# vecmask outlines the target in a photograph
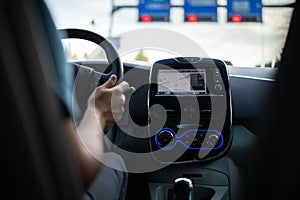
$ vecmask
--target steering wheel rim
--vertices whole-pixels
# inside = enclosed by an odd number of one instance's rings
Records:
[[[100,75],[98,85],[100,85],[107,81],[112,74],[116,74],[118,82],[122,81],[124,71],[122,63],[119,57],[119,55],[116,49],[112,43],[104,37],[94,32],[82,29],[77,29],[71,28],[69,29],[59,29],[58,32],[60,33],[61,39],[69,39],[73,38],[76,39],[83,39],[94,43],[100,46],[104,51],[106,55],[108,62],[111,67],[111,71],[109,73]]]

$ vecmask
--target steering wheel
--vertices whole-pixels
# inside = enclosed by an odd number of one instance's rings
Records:
[[[59,29],[58,31],[61,37],[61,39],[66,39],[70,38],[83,39],[92,42],[102,47],[105,52],[108,62],[111,67],[111,71],[110,72],[105,74],[103,73],[98,72],[88,67],[74,63],[73,63],[76,68],[78,69],[82,69],[89,72],[85,74],[91,74],[89,75],[94,77],[90,78],[98,81],[98,85],[100,85],[107,81],[112,74],[118,75],[117,76],[119,83],[122,79],[124,70],[118,54],[116,49],[113,45],[112,43],[102,36],[93,32],[87,30],[79,29]]]

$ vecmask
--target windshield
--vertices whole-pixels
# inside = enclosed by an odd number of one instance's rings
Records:
[[[122,61],[132,61],[139,60],[153,63],[159,59],[177,56],[197,56],[221,59],[237,67],[275,67],[276,62],[280,60],[282,49],[285,42],[293,9],[288,6],[279,6],[292,4],[295,0],[185,0],[91,0],[87,1],[77,0],[45,0],[56,23],[57,28],[80,28],[93,31],[109,39],[119,49]],[[73,60],[100,59],[105,59],[105,53],[94,44],[84,41],[69,39],[63,42],[68,58]],[[148,41],[152,46],[141,41]]]

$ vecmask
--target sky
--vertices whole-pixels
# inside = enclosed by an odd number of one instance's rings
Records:
[[[233,24],[227,23],[225,19],[226,11],[223,7],[218,10],[219,20],[217,23],[183,23],[183,9],[179,8],[171,8],[171,23],[137,23],[138,9],[122,9],[115,13],[112,18],[110,14],[112,5],[112,0],[45,0],[55,21],[57,28],[81,28],[91,30],[105,37],[121,37],[121,44],[126,44],[126,48],[127,52],[122,51],[122,45],[120,50],[122,55],[121,57],[122,61],[134,59],[137,49],[128,51],[128,46],[135,42],[133,39],[126,41],[132,31],[147,28],[158,28],[171,31],[173,36],[179,35],[192,40],[196,43],[206,52],[206,56],[231,61],[234,65],[244,67],[250,67],[262,64],[274,60],[280,55],[281,49],[284,44],[286,36],[291,13],[291,9],[287,8],[282,9],[274,8],[263,8],[263,23]],[[175,54],[163,49],[154,46],[143,51],[148,56],[151,63],[163,58],[175,56]],[[89,54],[95,49],[95,46],[91,47],[89,44],[78,41],[72,43],[71,49],[81,57],[86,53]],[[115,0],[115,4],[120,5],[124,4],[131,5],[135,5],[139,2],[136,0]],[[264,3],[288,3],[293,0],[265,0]],[[176,4],[182,4],[183,0],[172,0],[171,3]],[[178,42],[175,36],[170,43]],[[226,0],[219,0],[219,3],[224,4]],[[150,39],[144,35],[144,39]],[[138,48],[134,44],[132,48]],[[141,38],[143,35],[136,35]],[[91,21],[95,22],[93,25]]]

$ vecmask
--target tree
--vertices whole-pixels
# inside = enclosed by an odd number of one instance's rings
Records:
[[[135,60],[142,61],[148,61],[149,60],[147,56],[146,57],[142,49],[138,52],[138,53],[135,58]]]

